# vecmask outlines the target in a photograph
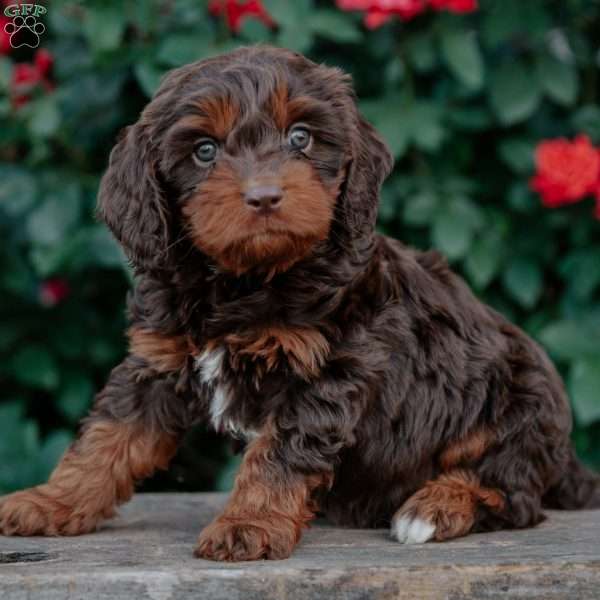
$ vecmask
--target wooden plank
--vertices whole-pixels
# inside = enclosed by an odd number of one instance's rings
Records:
[[[197,534],[225,502],[220,494],[140,494],[122,512],[122,516],[96,533],[75,538],[0,538],[0,600],[89,600],[185,600],[189,598],[209,598],[217,600],[261,600],[326,599],[330,600],[453,599],[562,599],[577,600],[600,599],[600,511],[552,512],[547,520],[535,529],[478,534],[450,542],[403,546],[390,539],[386,530],[349,530],[318,523],[308,531],[290,560],[224,564],[194,559],[191,554]]]

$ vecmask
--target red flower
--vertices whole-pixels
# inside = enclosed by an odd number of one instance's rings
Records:
[[[361,10],[366,12],[364,20],[366,26],[371,29],[376,28],[395,16],[405,21],[409,20],[425,11],[428,7],[434,10],[446,10],[459,13],[470,12],[477,9],[477,0],[336,0],[338,8],[348,11]]]
[[[211,0],[209,3],[209,12],[216,16],[220,16],[225,15],[229,28],[236,33],[240,31],[243,20],[247,17],[257,18],[269,27],[273,27],[275,23],[264,8],[259,0]]]
[[[11,52],[10,35],[5,32],[5,25],[12,21],[1,15],[0,16],[0,54],[7,54]]]
[[[478,7],[477,0],[429,0],[430,5],[433,10],[445,10],[456,13],[466,13],[475,11]]]
[[[428,0],[336,0],[337,6],[341,9],[347,11],[358,10],[367,11],[364,19],[365,25],[370,29],[375,29],[390,19],[395,16],[400,18],[405,21],[411,19],[424,11]]]
[[[536,174],[530,181],[531,187],[541,195],[542,203],[549,208],[554,208],[559,206],[576,202],[598,190],[600,174],[600,152],[592,146],[589,137],[580,134],[573,142],[563,138],[541,142],[536,149],[535,157],[537,170]]]
[[[50,80],[50,74],[53,62],[53,56],[46,50],[38,50],[35,55],[33,63],[19,63],[14,65],[12,76],[11,88],[14,105],[18,108],[30,101],[32,92],[41,85],[47,91],[53,90],[53,85]]]
[[[40,284],[38,296],[41,304],[47,307],[54,307],[68,297],[70,293],[70,288],[68,283],[66,280],[59,278],[55,278],[44,281]]]
[[[49,76],[54,62],[54,59],[50,52],[44,49],[41,49],[36,52],[34,59],[34,63],[38,70],[41,75],[45,78]]]

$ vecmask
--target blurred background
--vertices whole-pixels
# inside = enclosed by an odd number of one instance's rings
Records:
[[[353,75],[362,110],[385,136],[396,158],[396,167],[382,191],[379,229],[417,247],[441,249],[480,297],[523,327],[548,350],[564,375],[572,401],[575,421],[574,440],[585,462],[600,469],[600,150],[600,3],[593,0],[280,0],[249,1],[155,0],[140,2],[44,1],[34,21],[14,21],[23,8],[4,1],[0,28],[0,494],[41,482],[57,462],[110,370],[125,355],[124,299],[132,277],[120,250],[93,215],[99,179],[119,130],[134,121],[168,69],[245,44],[266,42],[299,50],[313,59],[342,67]],[[228,489],[238,459],[226,441],[201,428],[191,433],[171,471],[148,482],[145,489],[180,490]]]

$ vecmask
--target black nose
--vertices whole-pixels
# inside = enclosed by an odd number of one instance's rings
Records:
[[[248,189],[244,195],[244,201],[249,208],[260,214],[267,213],[277,208],[281,203],[283,194],[281,189],[277,186],[257,186]]]

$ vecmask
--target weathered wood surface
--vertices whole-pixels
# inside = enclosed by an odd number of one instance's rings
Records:
[[[403,546],[389,539],[386,530],[342,530],[320,523],[308,530],[292,558],[285,561],[223,564],[193,559],[192,551],[197,534],[223,504],[225,496],[216,494],[138,495],[116,519],[95,534],[66,539],[0,537],[0,600],[181,600],[201,598],[220,600],[284,600],[321,598],[330,600],[453,599],[564,599],[575,600],[600,599],[600,511],[550,513],[548,520],[533,530],[474,535],[446,543]]]

